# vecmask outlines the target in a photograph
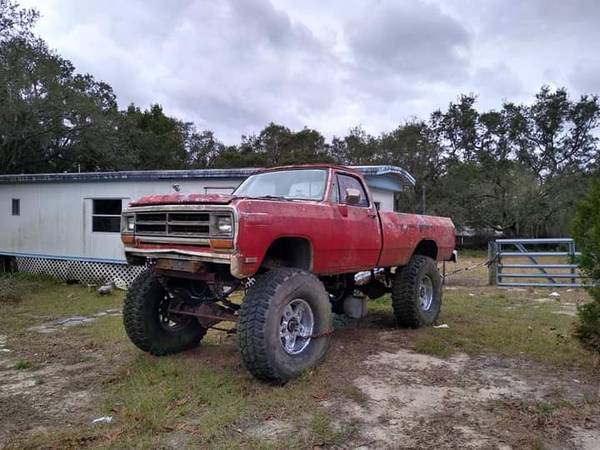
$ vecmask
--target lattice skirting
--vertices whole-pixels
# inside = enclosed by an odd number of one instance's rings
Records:
[[[113,282],[120,288],[126,288],[135,278],[140,273],[146,268],[143,266],[132,266],[124,264],[78,261],[72,260],[49,259],[37,257],[26,257],[18,256],[16,262],[18,271],[49,275],[64,280],[74,280],[87,283],[103,284]]]

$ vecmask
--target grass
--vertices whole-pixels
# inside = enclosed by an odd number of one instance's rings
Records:
[[[549,289],[538,292],[528,291],[513,291],[490,288],[472,289],[453,289],[445,291],[442,311],[437,323],[446,323],[450,328],[427,328],[415,330],[412,342],[415,351],[445,358],[460,352],[473,356],[485,354],[494,354],[503,356],[525,358],[563,368],[568,367],[579,367],[590,368],[593,362],[590,354],[584,350],[572,336],[574,317],[561,313],[561,303],[548,299]],[[388,296],[369,302],[369,313],[392,314],[391,302]],[[580,303],[582,298],[587,298],[587,294],[575,291],[571,295],[579,296],[567,300]],[[547,299],[548,302],[536,302],[534,298]]]
[[[29,361],[25,359],[20,359],[15,363],[14,368],[16,370],[27,370],[33,367],[33,364]]]
[[[460,351],[470,355],[491,354],[513,357],[521,357],[562,367],[570,367],[586,365],[591,362],[590,355],[583,350],[571,336],[573,323],[573,316],[559,314],[561,308],[555,303],[537,303],[528,298],[512,297],[493,289],[489,294],[478,294],[472,297],[463,291],[448,291],[445,298],[443,310],[438,322],[449,324],[449,329],[428,329],[420,330],[415,341],[415,349],[420,352],[446,357]]]
[[[12,304],[19,303],[25,295],[29,294],[40,288],[41,284],[44,282],[49,282],[50,280],[34,275],[23,273],[19,273],[17,274],[5,274],[0,276],[0,304]]]
[[[308,374],[284,387],[276,387],[257,383],[246,373],[226,367],[207,367],[204,360],[198,356],[154,358],[139,353],[131,363],[121,369],[113,380],[104,407],[106,412],[114,412],[118,417],[119,446],[137,445],[140,440],[153,442],[177,431],[185,431],[190,447],[202,446],[213,448],[280,448],[284,443],[287,448],[304,448],[313,444],[338,442],[348,436],[349,430],[334,428],[327,414],[316,405],[312,396],[319,390],[316,373]],[[259,427],[267,421],[279,418],[289,420],[301,429],[306,425],[306,434],[289,433],[283,442],[281,437],[260,441],[266,436]],[[251,432],[241,433],[242,428]]]
[[[110,308],[120,308],[123,296],[122,291],[116,291],[113,295],[103,296],[98,295],[94,289],[78,285],[69,285],[53,279],[34,275],[18,273],[16,274],[0,275],[0,299],[7,298],[12,300],[1,303],[4,313],[0,318],[0,329],[9,332],[18,332],[30,326],[65,317],[78,315],[85,316]],[[18,297],[11,296],[13,292],[18,292]]]
[[[17,442],[16,446],[67,448],[93,447],[112,448],[145,448],[168,447],[197,448],[290,448],[335,447],[351,441],[356,431],[353,425],[342,426],[320,402],[332,398],[344,398],[363,406],[368,400],[365,394],[343,376],[344,367],[332,365],[319,366],[282,387],[257,383],[241,366],[234,339],[210,331],[198,350],[156,359],[139,351],[127,340],[120,317],[105,316],[89,325],[71,328],[46,338],[62,341],[64,346],[82,346],[96,354],[112,368],[111,376],[97,379],[96,400],[86,418],[86,424],[46,429]],[[586,366],[589,357],[570,336],[573,317],[554,313],[560,309],[559,303],[533,303],[532,297],[544,295],[530,292],[513,292],[487,288],[457,288],[446,290],[440,323],[448,323],[449,329],[423,329],[404,332],[407,339],[405,345],[419,352],[445,357],[461,352],[471,355],[490,354],[530,359],[558,367]],[[26,343],[40,340],[40,335],[27,331],[27,327],[55,319],[77,315],[89,315],[108,308],[120,308],[123,296],[120,292],[103,297],[83,286],[70,286],[51,280],[27,277],[11,277],[10,282],[24,293],[19,301],[2,304],[5,313],[0,318],[0,329]],[[16,351],[14,369],[32,371],[38,364],[25,353]],[[369,302],[370,313],[392,317],[389,298]],[[110,414],[117,419],[112,424],[90,427],[88,416],[98,417]],[[530,407],[541,417],[554,414],[554,407],[541,404]],[[293,431],[274,432],[268,428],[280,423],[293,427]],[[349,359],[356,365],[362,356],[349,354]],[[364,330],[374,336],[377,330]]]

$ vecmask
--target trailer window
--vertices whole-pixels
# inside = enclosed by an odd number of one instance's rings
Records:
[[[120,233],[120,223],[122,203],[121,199],[93,199],[92,218],[92,232],[111,232]]]
[[[11,207],[12,211],[12,216],[20,216],[20,199],[12,199],[12,203]]]

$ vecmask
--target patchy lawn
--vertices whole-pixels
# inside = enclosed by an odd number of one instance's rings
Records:
[[[280,388],[257,382],[242,368],[234,337],[211,331],[198,349],[170,357],[154,358],[139,351],[126,339],[119,314],[123,292],[102,297],[84,286],[70,286],[48,280],[23,276],[1,278],[0,287],[10,285],[11,293],[0,299],[0,445],[9,448],[71,448],[92,447],[115,448],[315,448],[423,448],[600,448],[600,405],[598,375],[589,356],[569,336],[577,303],[587,301],[585,292],[560,290],[560,301],[548,298],[549,290],[499,289],[484,287],[485,269],[475,269],[448,280],[440,323],[449,327],[402,331],[395,326],[389,300],[384,298],[370,303],[370,315],[360,323],[343,326],[336,331],[326,363]],[[460,263],[466,266],[483,259],[474,253]],[[94,419],[111,416],[110,423],[91,423]]]

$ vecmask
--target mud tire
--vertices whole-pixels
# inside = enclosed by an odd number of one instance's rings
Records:
[[[283,383],[317,364],[323,360],[329,347],[332,322],[331,306],[328,295],[321,281],[311,273],[295,268],[278,268],[269,271],[258,277],[255,284],[249,289],[241,306],[238,327],[238,344],[244,365],[251,374],[260,380],[275,383]],[[311,308],[314,320],[312,336],[323,335],[311,338],[306,348],[297,354],[290,354],[285,351],[279,333],[282,314],[285,307],[295,299],[303,299]]]
[[[397,269],[392,282],[392,304],[394,313],[399,326],[409,328],[415,328],[432,325],[437,319],[441,310],[442,300],[442,280],[434,260],[428,257],[420,255],[413,255],[407,266]],[[420,294],[420,290],[425,276],[431,281],[432,293],[431,303],[428,309],[423,309]]]
[[[139,275],[130,286],[126,295],[123,308],[123,321],[126,332],[131,341],[140,349],[153,355],[160,356],[181,352],[198,346],[207,331],[192,317],[185,325],[175,330],[167,330],[161,323],[159,315],[159,306],[165,295],[165,290],[152,270],[146,270]]]

